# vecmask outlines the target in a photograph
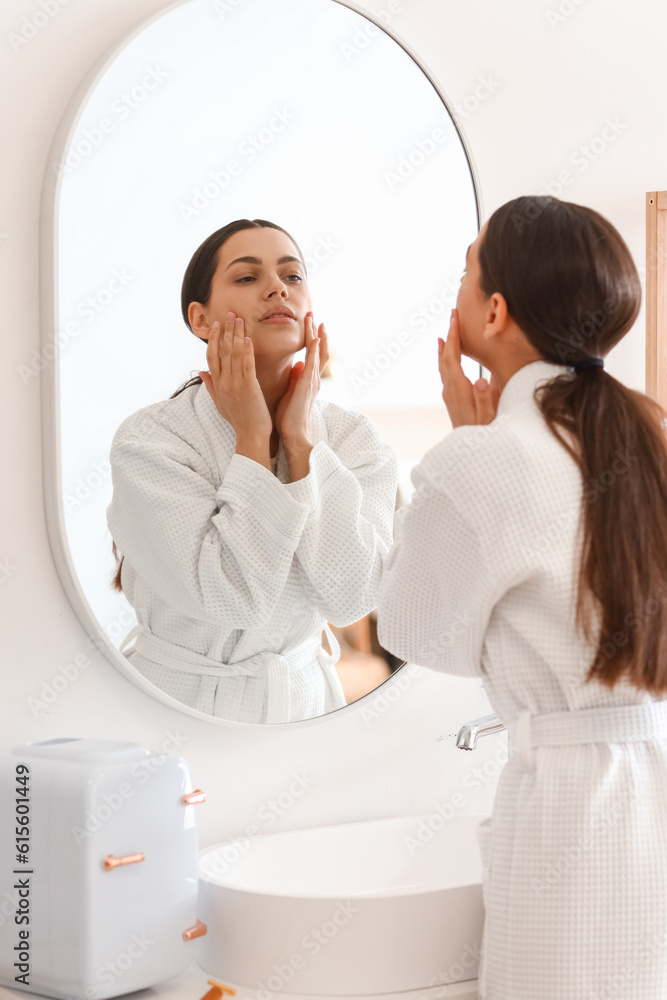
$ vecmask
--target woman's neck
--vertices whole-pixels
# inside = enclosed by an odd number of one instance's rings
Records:
[[[270,455],[273,459],[277,453],[280,441],[279,435],[275,425],[276,410],[287,389],[293,364],[294,357],[290,356],[277,363],[274,359],[263,366],[261,358],[255,358],[255,364],[256,376],[263,394],[273,424],[273,428],[270,440]]]
[[[274,422],[277,408],[280,401],[286,392],[292,367],[293,358],[289,357],[278,363],[273,359],[266,366],[262,364],[261,359],[255,359],[256,376],[265,399],[267,407]]]

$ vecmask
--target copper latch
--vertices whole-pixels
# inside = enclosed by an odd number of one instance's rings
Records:
[[[121,857],[117,857],[111,854],[107,855],[103,860],[102,866],[104,870],[108,871],[120,866],[142,862],[145,858],[145,853],[142,852]]]

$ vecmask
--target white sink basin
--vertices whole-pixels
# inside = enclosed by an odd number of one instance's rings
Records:
[[[278,997],[361,997],[420,990],[443,984],[469,982],[477,977],[483,920],[480,859],[475,831],[482,817],[460,816],[450,819],[424,843],[417,837],[426,817],[413,816],[345,824],[266,835],[220,844],[200,852],[198,917],[208,925],[208,934],[197,941],[197,961],[209,974],[228,983],[252,989],[256,1000]],[[450,987],[447,997],[477,994]]]

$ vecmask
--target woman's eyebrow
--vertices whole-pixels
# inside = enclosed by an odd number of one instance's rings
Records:
[[[225,270],[226,270],[234,264],[240,262],[261,265],[263,260],[254,256],[243,256],[232,260]],[[297,258],[293,256],[285,255],[277,260],[277,265],[279,265],[290,262],[295,262],[301,265],[301,261]]]

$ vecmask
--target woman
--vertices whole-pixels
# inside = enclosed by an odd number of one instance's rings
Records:
[[[667,455],[660,408],[647,397],[624,387],[604,370],[603,356],[629,331],[640,310],[640,283],[626,244],[609,222],[590,209],[544,197],[516,199],[496,210],[470,248],[446,345],[438,344],[443,393],[455,429],[425,456],[412,475],[416,489],[411,504],[400,513],[379,599],[379,639],[396,655],[447,673],[481,676],[494,709],[509,728],[511,757],[502,775],[489,828],[483,832],[485,924],[479,995],[487,1000],[659,1000],[667,996],[667,542]],[[481,381],[473,388],[460,370],[461,350],[489,368],[500,394],[495,418],[494,388]]]
[[[182,286],[182,315],[193,333],[207,342],[207,369],[170,399],[141,409],[120,425],[111,448],[113,496],[107,523],[123,559],[118,579],[140,622],[123,644],[137,638],[127,657],[148,680],[178,700],[211,715],[244,722],[286,722],[313,717],[346,704],[334,666],[339,648],[327,622],[342,626],[357,620],[375,607],[383,561],[391,542],[397,482],[396,458],[366,417],[318,399],[319,377],[327,358],[325,325],[315,328],[303,256],[287,231],[265,220],[237,220],[214,233],[194,252]],[[294,355],[305,346],[306,360],[294,363]],[[322,648],[323,631],[331,651]]]

